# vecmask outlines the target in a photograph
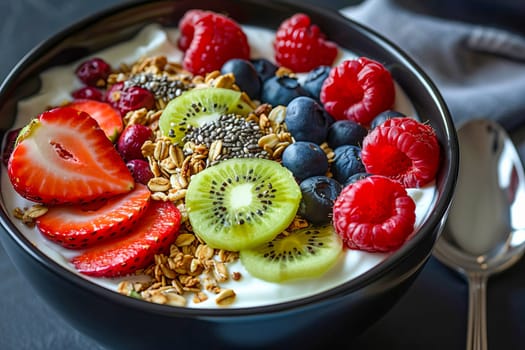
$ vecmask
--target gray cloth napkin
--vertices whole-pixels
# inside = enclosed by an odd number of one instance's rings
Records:
[[[472,118],[489,118],[496,119],[508,129],[512,129],[525,123],[525,38],[502,29],[439,18],[420,11],[414,12],[406,5],[413,2],[416,8],[419,0],[406,1],[386,0],[366,0],[362,4],[342,9],[342,14],[371,28],[397,45],[416,61],[419,66],[425,71],[437,86],[444,98],[456,124]]]

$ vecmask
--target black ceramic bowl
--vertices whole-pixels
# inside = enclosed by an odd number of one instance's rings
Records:
[[[166,26],[175,26],[186,10],[193,8],[204,8],[227,13],[240,23],[275,29],[282,20],[298,12],[307,12],[334,42],[360,55],[367,56],[384,63],[411,101],[420,118],[431,123],[436,130],[442,149],[442,163],[436,180],[438,196],[434,211],[430,214],[414,237],[382,263],[357,278],[330,290],[307,298],[269,306],[237,309],[192,309],[153,304],[127,297],[99,286],[65,269],[36,248],[14,226],[6,209],[2,190],[2,202],[1,221],[8,235],[1,235],[1,241],[13,262],[46,301],[77,329],[110,348],[127,349],[154,349],[163,346],[193,348],[312,348],[332,343],[337,339],[348,339],[358,334],[388,310],[406,290],[426,262],[445,219],[454,188],[458,164],[458,148],[453,124],[441,97],[427,77],[414,63],[398,49],[378,35],[336,13],[306,6],[299,7],[283,2],[246,0],[240,1],[174,0],[130,3],[78,23],[45,42],[30,53],[14,70],[3,84],[0,91],[0,128],[3,135],[13,124],[17,109],[17,101],[38,91],[40,86],[39,73],[53,66],[72,62],[115,43],[128,39],[149,23],[156,22]]]

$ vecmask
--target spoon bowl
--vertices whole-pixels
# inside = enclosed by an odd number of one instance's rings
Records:
[[[505,130],[498,124],[489,120],[479,119],[469,121],[458,128],[458,136],[460,160],[456,191],[444,229],[434,248],[433,254],[439,261],[460,273],[466,278],[469,285],[469,311],[467,335],[467,349],[487,349],[486,320],[486,284],[489,276],[507,269],[521,258],[525,250],[525,180],[524,170],[518,152]]]

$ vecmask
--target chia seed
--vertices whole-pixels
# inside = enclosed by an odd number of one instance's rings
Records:
[[[192,142],[196,144],[204,144],[208,149],[214,141],[222,140],[222,148],[221,153],[217,159],[213,161],[210,165],[214,165],[220,161],[233,158],[261,158],[270,159],[269,154],[258,145],[258,141],[263,135],[257,123],[246,120],[233,114],[221,115],[217,120],[205,124],[200,127],[195,127],[189,126],[186,134],[183,140],[185,142]]]
[[[194,85],[190,80],[186,81],[179,79],[170,79],[166,74],[160,75],[149,73],[139,73],[129,77],[124,83],[124,88],[128,88],[133,86],[137,86],[148,90],[152,92],[156,99],[161,99],[167,102],[179,96],[184,92],[194,87]]]

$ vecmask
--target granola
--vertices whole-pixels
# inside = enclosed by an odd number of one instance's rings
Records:
[[[189,300],[199,303],[209,299],[209,293],[215,296],[216,305],[227,306],[234,302],[236,295],[234,289],[221,287],[221,282],[242,280],[242,273],[228,270],[228,264],[237,261],[239,253],[209,247],[193,233],[186,214],[184,200],[192,176],[224,159],[230,151],[227,138],[204,142],[196,137],[181,144],[173,144],[171,139],[161,135],[158,125],[158,121],[167,102],[189,89],[209,87],[219,87],[238,90],[233,74],[222,75],[217,70],[205,76],[193,76],[176,63],[169,62],[164,55],[140,59],[131,66],[121,65],[120,69],[109,76],[105,84],[108,88],[116,83],[143,86],[155,92],[156,103],[154,109],[143,108],[129,112],[123,118],[125,125],[138,124],[148,126],[154,131],[155,139],[144,143],[141,150],[154,176],[147,184],[153,200],[174,202],[181,212],[183,223],[178,237],[166,254],[156,254],[153,264],[144,269],[137,271],[135,276],[128,276],[118,285],[117,292],[156,303],[177,306],[186,306]],[[243,154],[259,156],[279,161],[283,151],[293,140],[284,123],[286,107],[280,106],[273,108],[267,104],[257,104],[244,93],[242,99],[255,109],[244,119],[242,128],[250,127],[253,131],[250,137],[257,137],[252,141],[241,140]],[[34,226],[35,220],[48,210],[44,205],[36,205],[30,208],[16,208],[13,215],[29,226]],[[309,224],[297,217],[285,233]],[[325,152],[334,154],[325,145]]]
[[[208,292],[215,296],[216,305],[227,306],[233,303],[236,295],[234,290],[221,288],[221,283],[231,280],[239,281],[243,278],[239,271],[229,271],[227,264],[238,260],[238,253],[209,247],[191,231],[191,226],[184,213],[184,200],[187,188],[192,176],[225,158],[225,140],[219,139],[207,143],[196,140],[188,140],[182,144],[173,144],[169,138],[161,136],[158,126],[158,120],[167,101],[161,96],[157,96],[156,110],[142,109],[128,113],[124,119],[125,125],[137,123],[151,127],[156,133],[156,139],[145,143],[142,147],[142,154],[147,160],[154,175],[147,185],[152,193],[152,200],[173,201],[180,208],[183,215],[184,224],[176,241],[171,245],[168,253],[156,255],[154,263],[148,267],[137,272],[137,281],[130,277],[120,283],[118,292],[156,303],[180,306],[185,306],[190,298],[195,304],[208,300]],[[140,60],[130,67],[124,66],[122,70],[111,75],[108,80],[108,85],[121,81],[137,81],[137,76],[156,75],[169,77],[170,81],[180,79],[186,88],[218,87],[239,90],[232,74],[221,75],[217,70],[203,77],[199,76],[191,77],[176,64],[168,62],[164,56]],[[254,107],[254,111],[244,120],[259,132],[255,145],[264,156],[279,161],[284,148],[293,141],[284,124],[285,106],[274,108],[266,104],[256,105],[247,95],[243,95],[244,101]],[[143,81],[152,81],[153,77],[149,76]],[[138,282],[145,275],[148,280]]]

